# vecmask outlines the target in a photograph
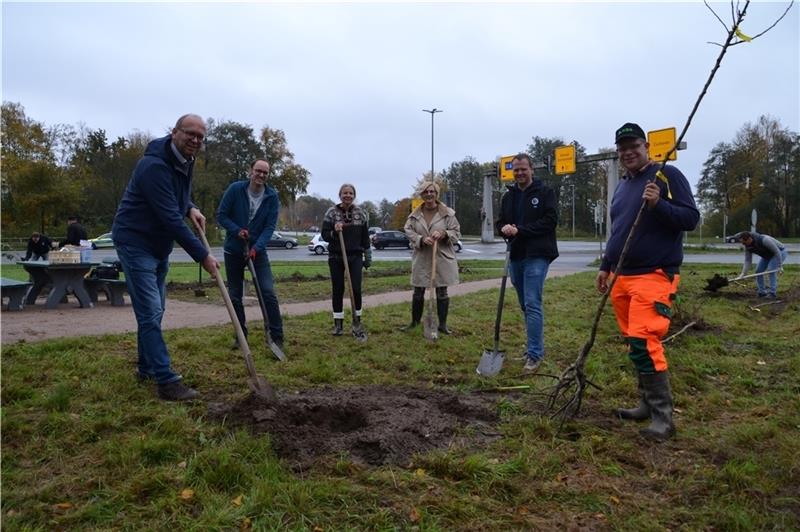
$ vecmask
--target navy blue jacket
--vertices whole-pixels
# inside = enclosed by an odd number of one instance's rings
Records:
[[[524,191],[519,188],[517,184],[507,186],[508,191],[502,196],[500,215],[495,225],[497,232],[502,235],[501,228],[507,224],[515,224],[519,232],[511,242],[511,260],[519,260],[529,257],[545,257],[551,262],[559,256],[556,239],[557,213],[557,201],[554,191],[539,180],[534,180]]]
[[[151,141],[148,145],[143,158],[138,161],[117,210],[112,228],[112,237],[115,244],[123,244],[144,249],[159,259],[166,259],[171,252],[175,241],[197,262],[204,260],[208,253],[204,246],[183,221],[194,206],[190,199],[193,162],[188,163],[188,175],[178,170],[181,166],[171,147],[171,137],[167,136]]]
[[[265,186],[264,197],[252,221],[248,222],[249,212],[249,200],[247,190],[249,179],[235,182],[228,186],[223,196],[217,211],[217,222],[226,229],[226,237],[224,243],[224,252],[239,255],[244,255],[244,242],[237,237],[240,229],[247,228],[249,233],[249,246],[256,249],[259,254],[264,252],[276,226],[279,209],[279,202],[276,190],[269,186]]]
[[[660,269],[668,273],[678,273],[683,259],[682,240],[684,231],[693,231],[699,220],[699,214],[687,180],[677,168],[667,165],[663,171],[669,183],[659,179],[655,180],[661,190],[660,198],[654,209],[646,208],[634,235],[620,273],[626,275],[644,274]],[[614,193],[611,206],[611,229],[605,253],[600,267],[600,271],[614,271],[626,239],[642,204],[645,185],[655,177],[661,163],[652,163],[636,175],[626,175],[619,183]]]

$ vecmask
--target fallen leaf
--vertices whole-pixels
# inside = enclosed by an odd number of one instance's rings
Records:
[[[194,496],[195,493],[193,489],[186,488],[182,490],[180,494],[180,498],[184,500],[191,500]]]
[[[13,517],[19,513],[17,511],[13,509],[9,509],[7,512],[7,517]]]
[[[251,528],[251,520],[249,517],[245,517],[242,521],[240,526],[240,530],[250,530]]]
[[[182,461],[178,463],[177,466],[178,467],[182,469],[184,469],[187,467],[187,463],[186,461]]]
[[[419,513],[416,508],[412,508],[409,514],[409,518],[412,522],[416,522],[415,523],[419,521],[421,517]]]
[[[232,498],[232,502],[236,507],[241,506],[243,499],[243,495],[240,494],[240,495],[233,499]]]
[[[490,464],[495,465],[499,464],[499,459],[495,458],[491,458],[493,459],[489,459],[488,462]]]
[[[605,514],[601,513],[597,513],[596,515],[595,513],[595,517],[602,520],[606,519],[606,518]]]
[[[62,503],[57,503],[55,506],[61,509],[68,509],[73,507],[73,504],[69,502],[60,502]]]
[[[76,413],[69,413],[70,417],[74,420],[78,420],[80,419],[80,415]]]
[[[673,411],[677,413],[682,413],[682,410],[678,408],[673,407]]]
[[[766,365],[766,362],[763,360],[758,360],[757,363],[757,365],[764,366]]]
[[[313,532],[323,532],[324,530],[323,528],[319,526],[315,526],[313,530]]]
[[[620,499],[615,496],[610,496],[610,500],[614,503],[616,504],[620,504]]]
[[[517,513],[521,515],[526,515],[530,513],[526,506],[522,506],[517,509]]]
[[[415,470],[414,475],[419,478],[425,477],[426,473],[424,469],[420,468],[419,468]]]

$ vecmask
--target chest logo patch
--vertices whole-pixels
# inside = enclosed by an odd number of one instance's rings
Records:
[[[539,203],[539,198],[535,197],[531,199],[531,204],[534,208],[538,207]]]

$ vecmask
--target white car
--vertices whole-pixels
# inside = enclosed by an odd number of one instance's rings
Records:
[[[317,233],[312,239],[308,246],[309,251],[313,252],[317,255],[321,255],[328,252],[328,242],[322,239],[320,233]]]

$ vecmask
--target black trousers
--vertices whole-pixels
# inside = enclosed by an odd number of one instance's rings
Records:
[[[345,282],[344,277],[345,271],[343,257],[340,255],[329,255],[328,262],[332,285],[332,302],[333,312],[343,312],[343,297],[345,289]],[[356,310],[360,310],[362,306],[362,289],[361,291],[363,259],[362,254],[352,255],[347,257],[353,289],[353,306]]]

